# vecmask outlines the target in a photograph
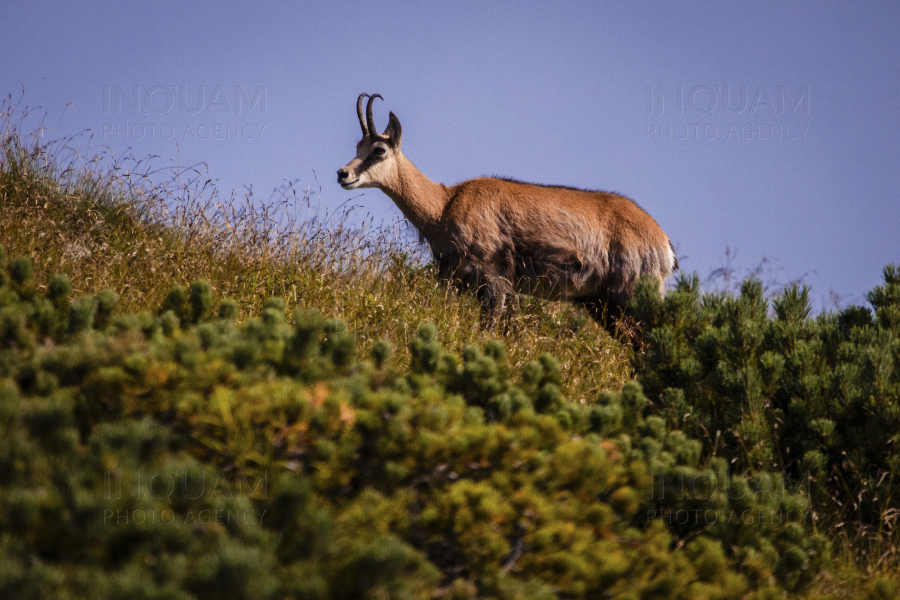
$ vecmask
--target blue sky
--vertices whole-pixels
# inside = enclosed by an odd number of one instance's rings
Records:
[[[803,277],[821,306],[833,290],[846,303],[863,303],[865,292],[880,282],[882,266],[900,259],[900,117],[900,2],[646,2],[381,2],[329,2],[249,4],[236,2],[16,3],[6,7],[0,30],[0,93],[18,98],[24,84],[24,104],[46,110],[45,124],[62,136],[90,129],[92,145],[138,156],[157,155],[159,165],[205,163],[222,191],[252,189],[259,200],[289,180],[302,187],[321,185],[322,204],[334,208],[351,198],[378,220],[399,216],[391,201],[377,190],[346,192],[335,183],[335,171],[351,159],[360,135],[354,101],[360,92],[381,93],[374,115],[381,130],[391,109],[402,121],[404,153],[430,178],[450,185],[474,176],[495,174],[529,181],[615,191],[633,198],[657,220],[677,246],[683,269],[706,275],[725,264],[725,249],[737,250],[736,264],[748,270],[767,257],[779,282]]]

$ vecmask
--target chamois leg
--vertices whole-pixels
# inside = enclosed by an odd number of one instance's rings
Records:
[[[617,318],[621,313],[619,306],[612,301],[604,298],[597,297],[595,298],[584,298],[576,300],[573,303],[586,309],[592,318],[602,327],[614,335]]]
[[[608,332],[612,337],[617,338],[624,334],[629,338],[632,344],[640,344],[640,335],[635,323],[626,314],[627,303],[611,298],[594,297],[590,298],[577,299],[574,303],[585,308],[596,322]]]
[[[495,329],[500,319],[506,308],[506,302],[513,292],[512,287],[503,277],[494,277],[484,282],[478,289],[477,294],[481,302],[482,320],[483,327],[490,329]]]

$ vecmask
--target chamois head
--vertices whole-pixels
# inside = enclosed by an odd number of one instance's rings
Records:
[[[352,161],[338,171],[338,183],[346,190],[364,187],[377,187],[382,183],[392,179],[396,168],[396,158],[400,154],[401,138],[401,125],[396,116],[391,112],[389,118],[389,123],[384,133],[378,134],[374,124],[372,106],[375,98],[382,98],[379,94],[360,94],[357,103],[357,112],[363,137],[357,145],[357,155]],[[364,97],[369,97],[364,117],[362,105]]]

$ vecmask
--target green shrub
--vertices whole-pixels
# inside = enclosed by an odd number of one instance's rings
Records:
[[[355,337],[343,323],[310,309],[297,311],[292,325],[284,323],[284,302],[269,299],[261,316],[236,326],[228,317],[210,322],[209,286],[200,282],[190,294],[174,291],[157,314],[112,314],[113,296],[75,298],[69,310],[56,311],[52,345],[40,339],[39,298],[11,300],[5,307],[16,346],[5,349],[6,374],[0,396],[0,511],[4,595],[217,597],[430,597],[443,587],[454,597],[489,596],[499,598],[571,596],[735,597],[776,584],[781,590],[802,591],[829,561],[828,541],[811,531],[807,497],[772,472],[743,476],[721,458],[703,461],[703,442],[648,414],[648,401],[637,383],[603,394],[595,404],[573,404],[563,398],[559,362],[545,354],[513,373],[502,342],[467,346],[460,356],[443,351],[434,325],[423,324],[410,345],[410,370],[393,371],[387,341],[372,345],[372,361],[353,362]],[[64,285],[56,283],[49,302],[62,302]],[[233,317],[236,306],[225,301],[217,314]],[[100,306],[110,326],[97,329]],[[831,426],[823,420],[817,426],[824,436]]]
[[[820,531],[841,526],[846,537],[897,543],[891,524],[895,510],[896,474],[900,465],[900,346],[897,316],[900,312],[900,271],[891,264],[884,269],[884,283],[867,295],[875,311],[856,306],[811,317],[808,287],[793,284],[770,302],[763,295],[759,281],[744,281],[739,295],[701,294],[697,276],[681,275],[676,287],[661,303],[641,293],[632,309],[647,324],[644,333],[649,347],[637,372],[657,411],[671,427],[680,428],[703,442],[705,457],[714,454],[727,460],[733,472],[756,474],[769,472],[784,473],[793,489],[809,487]]]

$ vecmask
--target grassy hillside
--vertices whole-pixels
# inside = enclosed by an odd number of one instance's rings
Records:
[[[440,282],[432,269],[411,259],[412,249],[403,246],[396,229],[360,233],[344,225],[344,214],[319,215],[310,193],[287,188],[272,209],[260,210],[249,203],[218,197],[213,189],[192,183],[197,173],[153,172],[139,164],[120,165],[100,173],[61,146],[40,146],[36,140],[20,140],[16,131],[8,129],[0,178],[0,238],[11,256],[30,256],[45,274],[62,273],[69,277],[76,293],[92,293],[107,287],[116,290],[126,311],[157,307],[173,285],[186,286],[198,278],[211,282],[214,298],[232,298],[241,306],[241,318],[259,313],[267,297],[284,297],[288,314],[297,306],[316,306],[345,321],[360,337],[363,351],[373,339],[386,338],[404,349],[422,321],[436,324],[443,344],[459,352],[465,345],[501,336],[507,344],[511,364],[519,366],[547,351],[559,358],[570,397],[588,402],[602,389],[620,386],[631,377],[630,350],[606,335],[582,313],[566,305],[522,300],[499,333],[481,330],[477,302]],[[319,217],[313,225],[302,224],[311,217]]]
[[[14,598],[659,598],[897,598],[894,474],[900,400],[900,276],[892,266],[870,298],[874,311],[856,308],[811,318],[805,290],[793,288],[770,302],[752,279],[736,294],[701,294],[695,277],[683,276],[664,302],[643,291],[633,309],[645,328],[646,348],[635,354],[571,307],[523,299],[494,333],[480,329],[476,302],[443,283],[389,232],[359,232],[333,218],[302,225],[313,199],[290,189],[270,212],[218,198],[201,184],[180,184],[184,174],[147,173],[80,159],[63,145],[43,145],[7,125],[0,160],[0,563],[0,596]]]

